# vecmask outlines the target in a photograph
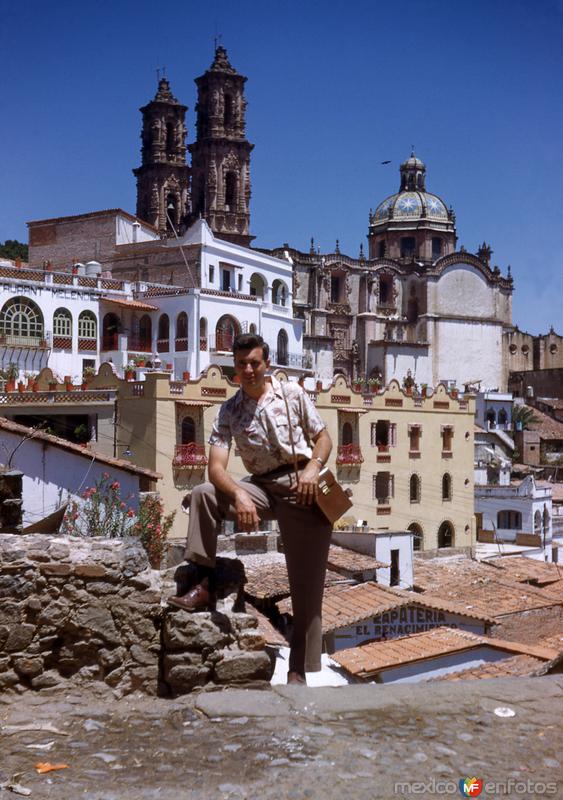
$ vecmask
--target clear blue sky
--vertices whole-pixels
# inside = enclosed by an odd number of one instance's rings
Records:
[[[194,137],[195,78],[211,65],[215,32],[220,32],[234,67],[247,76],[248,136],[255,145],[252,163],[252,228],[258,247],[287,243],[306,250],[312,235],[323,250],[332,250],[337,237],[343,252],[355,256],[366,236],[369,209],[398,188],[400,162],[410,155],[411,143],[427,166],[427,188],[443,197],[456,210],[459,244],[474,252],[484,238],[494,247],[493,261],[505,275],[510,263],[515,283],[513,322],[532,333],[545,332],[551,323],[563,334],[561,309],[563,180],[562,79],[562,5],[556,0],[322,0],[253,0],[160,2],[111,0],[86,3],[0,0],[3,29],[0,237],[26,240],[26,220],[117,207],[135,211],[135,182],[130,170],[139,164],[140,106],[155,95],[157,66],[165,64],[174,94],[188,106],[188,140]]]

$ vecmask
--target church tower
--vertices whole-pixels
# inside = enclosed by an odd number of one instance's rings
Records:
[[[225,48],[217,46],[212,66],[195,81],[198,89],[197,114],[197,134],[195,143],[188,147],[192,156],[192,214],[188,222],[204,217],[214,233],[219,237],[246,246],[254,239],[249,233],[250,217],[250,156],[253,146],[245,137],[246,101],[244,95],[244,85],[247,79],[238,73],[230,64]]]
[[[186,136],[185,115],[188,107],[179,103],[171,92],[168,80],[164,77],[159,80],[157,92],[154,99],[140,109],[143,116],[142,134],[142,165],[132,171],[137,179],[137,203],[136,212],[138,217],[156,227],[162,235],[173,235],[171,223],[178,232],[189,207],[189,168],[186,162]]]

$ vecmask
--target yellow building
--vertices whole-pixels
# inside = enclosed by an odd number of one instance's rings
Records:
[[[368,528],[382,531],[413,530],[415,549],[432,550],[439,547],[468,547],[474,542],[473,435],[475,404],[473,397],[456,399],[440,384],[430,397],[410,396],[393,380],[383,393],[357,392],[349,386],[343,376],[337,376],[330,389],[310,393],[328,427],[334,446],[329,464],[343,484],[352,488],[354,505],[347,520],[352,525],[363,519]],[[205,479],[208,452],[207,439],[219,405],[238,390],[237,385],[223,376],[220,367],[211,366],[201,378],[187,382],[173,382],[166,373],[147,373],[144,381],[119,381],[116,440],[121,448],[129,448],[135,463],[163,474],[159,487],[167,510],[178,509],[187,490]],[[185,537],[187,517],[178,512],[171,534],[173,538]],[[234,476],[241,477],[246,472],[235,451],[231,456],[230,466]]]

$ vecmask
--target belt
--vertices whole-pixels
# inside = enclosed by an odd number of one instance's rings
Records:
[[[253,476],[259,479],[269,479],[274,478],[293,472],[295,468],[293,463],[289,464],[285,464],[272,470],[265,473],[258,475]],[[305,458],[301,458],[303,459],[298,459],[297,464],[298,468],[302,468],[308,463],[309,459]]]

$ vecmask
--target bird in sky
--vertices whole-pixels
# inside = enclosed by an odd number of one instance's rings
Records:
[[[384,165],[391,163],[391,160],[384,160],[386,161],[382,161],[381,164]]]

